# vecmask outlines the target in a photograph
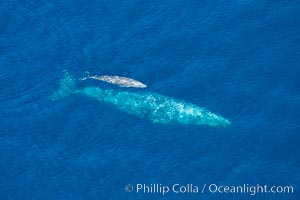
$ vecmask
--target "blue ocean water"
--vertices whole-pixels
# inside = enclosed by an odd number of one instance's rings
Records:
[[[296,0],[274,1],[250,1],[236,0],[202,1],[196,0],[156,1],[138,0],[116,1],[93,0],[89,1],[2,0],[0,4],[0,77],[0,199],[176,199],[299,199],[300,161],[300,90],[300,2]],[[74,95],[52,102],[49,97],[58,87],[65,69],[79,79],[87,71],[96,74],[116,75],[134,78],[148,84],[147,92],[154,92],[201,106],[225,117],[231,121],[231,125],[226,127],[216,127],[174,124],[155,124],[148,120],[127,113],[83,95]],[[243,185],[293,186],[294,194],[213,194],[208,191],[196,194],[146,194],[124,191],[126,184],[134,185],[139,183],[170,185],[177,183],[184,185],[191,183],[200,187],[204,184],[230,185]],[[89,80],[79,86],[92,85],[108,89],[138,91],[138,89],[125,89]]]

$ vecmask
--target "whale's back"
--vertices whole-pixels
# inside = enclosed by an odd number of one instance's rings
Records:
[[[133,92],[110,90],[103,90],[97,87],[88,87],[83,90],[85,94],[89,96],[97,99],[106,103],[113,105],[119,109],[131,114],[138,116],[142,118],[146,118],[150,120],[155,123],[162,124],[178,123],[183,124],[205,125],[216,126],[225,126],[231,123],[226,119],[194,104],[189,103],[169,97],[164,96],[159,94],[146,92]]]

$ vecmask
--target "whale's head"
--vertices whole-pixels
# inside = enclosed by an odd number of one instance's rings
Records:
[[[207,112],[203,112],[200,116],[196,117],[198,118],[198,124],[204,125],[205,124],[210,126],[219,127],[223,127],[228,126],[232,123],[227,119],[226,119],[219,115],[213,113],[209,111],[205,111]]]

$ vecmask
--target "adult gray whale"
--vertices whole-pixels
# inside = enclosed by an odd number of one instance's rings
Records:
[[[86,73],[85,77],[78,79],[80,80],[93,79],[102,81],[116,85],[117,85],[120,87],[130,87],[141,88],[145,88],[148,86],[141,82],[130,78],[119,76],[112,76],[106,75],[100,76],[96,75],[90,76],[88,71]]]
[[[205,125],[217,127],[218,126],[226,126],[231,124],[230,121],[222,117],[196,105],[154,93],[142,92],[132,92],[113,90],[104,90],[98,87],[87,87],[80,89],[75,87],[75,79],[66,72],[65,75],[60,81],[60,86],[58,90],[54,92],[50,99],[53,100],[57,100],[68,96],[72,94],[79,93],[97,99],[97,100],[114,106],[118,109],[142,118],[148,119],[154,123],[163,124],[170,124],[174,123],[196,125]]]

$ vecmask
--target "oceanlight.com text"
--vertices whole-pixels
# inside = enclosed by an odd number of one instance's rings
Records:
[[[254,185],[245,184],[236,186],[231,186],[223,185],[211,184],[209,185],[208,186],[208,191],[211,193],[222,193],[241,194],[245,194],[254,195],[258,193],[269,193],[273,194],[278,193],[287,193],[287,194],[295,192],[293,186],[272,186],[262,185],[258,184]]]
[[[210,184],[181,184],[177,183],[168,185],[166,184],[151,184],[139,183],[137,184],[127,184],[125,187],[125,191],[129,193],[132,192],[139,194],[148,194],[166,195],[170,193],[181,194],[202,194],[206,193],[217,194],[215,193],[222,194],[246,194],[250,195],[263,194],[294,194],[294,186],[271,186],[258,184],[254,185],[249,184],[235,185],[224,185],[212,183]]]

